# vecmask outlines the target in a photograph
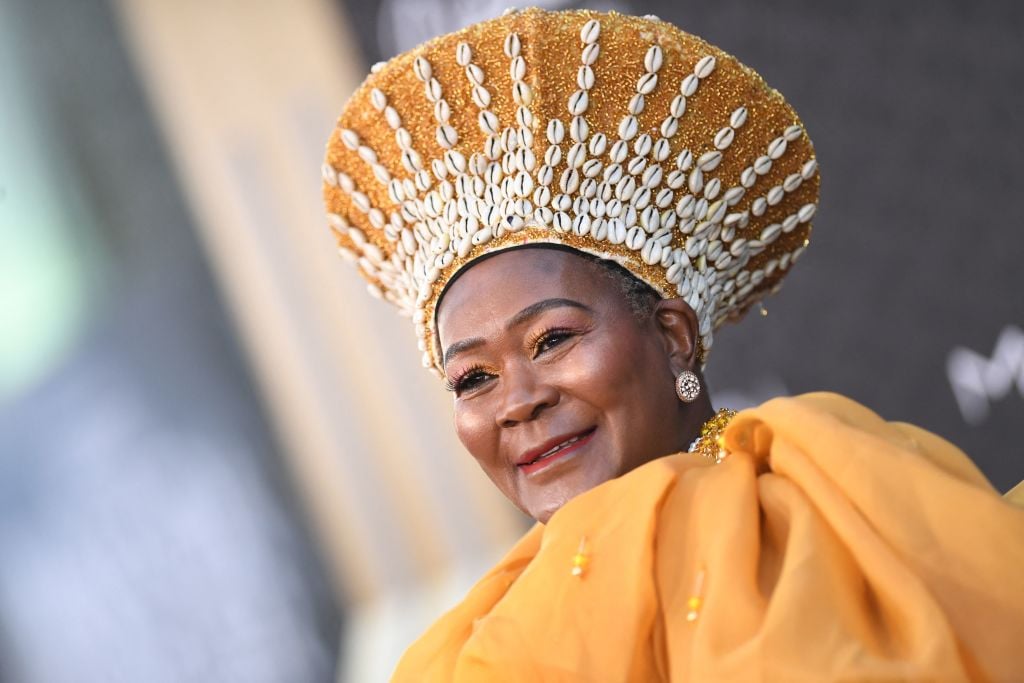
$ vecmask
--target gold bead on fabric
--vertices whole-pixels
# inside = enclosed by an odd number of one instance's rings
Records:
[[[705,575],[705,571],[702,567],[697,573],[691,594],[687,601],[687,608],[686,621],[693,622],[699,618],[700,612],[703,605],[703,591]]]
[[[579,547],[576,554],[572,557],[572,566],[571,573],[573,577],[582,578],[589,563],[589,556],[585,553],[586,539],[584,536],[580,541]]]

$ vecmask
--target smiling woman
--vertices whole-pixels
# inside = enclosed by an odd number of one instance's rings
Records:
[[[1024,627],[1024,594],[1016,575],[1024,560],[1024,512],[1001,498],[964,454],[938,437],[908,425],[888,422],[847,399],[829,393],[777,399],[738,414],[712,409],[702,371],[716,330],[774,291],[806,248],[818,197],[817,166],[810,141],[792,109],[754,73],[720,50],[653,17],[526,10],[443,36],[377,67],[349,102],[330,141],[323,170],[329,218],[343,255],[358,264],[372,291],[412,316],[424,362],[454,393],[455,430],[496,487],[538,523],[499,564],[407,651],[394,675],[400,681],[965,680],[1012,680],[1022,667],[1014,640]]]
[[[706,391],[694,404],[684,404],[676,398],[672,380],[683,370],[696,370],[697,331],[694,311],[678,298],[658,300],[649,316],[638,318],[617,281],[590,260],[566,250],[531,248],[503,252],[469,268],[446,292],[438,307],[438,331],[448,380],[455,393],[455,425],[458,436],[498,488],[523,511],[543,523],[569,499],[603,482],[619,476],[660,455],[686,450],[712,412]]]

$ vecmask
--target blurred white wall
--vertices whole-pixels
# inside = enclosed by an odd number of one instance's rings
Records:
[[[341,676],[360,681],[386,678],[405,645],[462,592],[525,528],[524,521],[497,493],[453,437],[448,395],[419,365],[411,324],[366,294],[364,282],[335,253],[320,197],[320,169],[325,142],[346,98],[367,71],[338,8],[324,0],[184,2],[124,0],[115,5],[215,270],[285,449],[288,464],[349,615]]]
[[[0,361],[0,680],[18,683],[332,681],[341,615],[282,474],[275,449],[193,234],[193,230],[107,6],[102,0],[16,0],[0,4]]]

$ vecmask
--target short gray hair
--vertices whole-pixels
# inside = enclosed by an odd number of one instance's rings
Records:
[[[583,254],[589,262],[597,266],[598,272],[614,281],[622,293],[634,315],[639,322],[646,321],[653,313],[656,303],[662,298],[652,287],[635,276],[624,267],[614,261]]]

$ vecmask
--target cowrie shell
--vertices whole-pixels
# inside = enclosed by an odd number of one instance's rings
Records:
[[[458,141],[458,137],[457,133],[453,127],[449,125],[442,125],[437,128],[436,137],[438,144],[445,149],[450,149],[456,145]]]
[[[730,125],[735,129],[742,127],[746,122],[748,115],[748,111],[746,107],[741,106],[732,112],[730,119]]]
[[[578,116],[586,112],[589,104],[589,99],[588,92],[582,89],[576,91],[574,94],[570,96],[568,106],[569,113],[574,116]]]
[[[645,56],[644,64],[647,71],[653,73],[659,71],[663,63],[663,52],[660,46],[656,45],[652,45],[648,50]]]
[[[701,155],[697,162],[697,168],[705,172],[709,172],[718,167],[723,157],[722,151],[711,151]]]
[[[580,39],[582,43],[589,44],[596,43],[600,35],[601,26],[599,20],[591,19],[584,24],[580,32]]]
[[[526,71],[526,64],[525,59],[521,56],[517,56],[512,59],[510,66],[510,76],[513,81],[521,80],[525,77]]]
[[[816,204],[806,204],[799,210],[798,215],[800,223],[806,223],[812,219],[816,211]]]
[[[572,224],[572,229],[573,233],[579,236],[584,236],[590,231],[590,218],[587,214],[581,213],[577,214]]]
[[[684,149],[677,157],[676,162],[677,168],[682,171],[687,171],[691,167],[693,159],[692,153],[688,150]]]
[[[669,141],[664,137],[655,142],[652,155],[656,161],[663,161],[668,158],[671,150]]]
[[[688,187],[690,191],[695,194],[700,192],[703,188],[703,173],[699,167],[691,170],[688,180]]]
[[[713,71],[715,69],[716,63],[714,56],[708,55],[699,60],[695,66],[693,72],[698,78],[703,79],[709,76]]]
[[[489,91],[482,86],[478,85],[472,89],[472,97],[474,102],[479,108],[483,109],[489,106],[491,99]]]
[[[783,183],[783,190],[788,193],[795,191],[803,182],[803,177],[798,173],[793,173],[786,177]]]
[[[656,88],[658,80],[657,74],[653,73],[645,73],[639,80],[636,87],[637,92],[644,95],[649,94]]]
[[[523,81],[516,81],[513,85],[513,98],[516,104],[527,107],[532,103],[532,91],[528,85]]]
[[[509,33],[506,37],[503,48],[504,48],[504,53],[510,58],[514,58],[519,56],[521,49],[521,42],[517,33]]]
[[[588,90],[594,87],[595,79],[595,75],[593,70],[590,66],[584,65],[579,68],[577,75],[577,84],[580,89]]]
[[[341,132],[341,139],[347,148],[354,151],[357,150],[360,145],[360,139],[358,135],[350,129],[343,129]]]
[[[690,97],[695,93],[699,84],[699,78],[693,74],[689,74],[681,81],[680,90],[681,94],[685,97]]]
[[[637,116],[644,110],[645,104],[644,94],[637,92],[631,98],[627,106],[627,110],[630,115]]]
[[[621,164],[625,159],[628,153],[628,143],[624,140],[617,140],[612,146],[609,152],[609,156],[612,162],[616,164]]]
[[[561,233],[566,233],[571,229],[572,225],[571,219],[569,217],[564,211],[558,211],[553,218],[552,223],[555,230]]]
[[[724,127],[716,135],[714,139],[714,144],[717,150],[724,150],[731,144],[734,138],[735,132],[732,127]]]
[[[589,134],[589,126],[586,120],[583,116],[574,116],[570,126],[570,136],[574,141],[579,142],[586,140]]]
[[[778,137],[771,142],[768,147],[768,157],[775,161],[785,153],[787,146],[787,142],[785,137]]]
[[[802,177],[806,180],[813,176],[817,169],[817,161],[814,159],[810,159],[803,165],[800,172]]]
[[[560,144],[564,138],[565,129],[561,121],[557,119],[553,119],[548,123],[547,133],[547,137],[550,143],[554,145]]]
[[[647,240],[647,235],[643,228],[638,226],[634,226],[627,231],[625,242],[626,246],[632,250],[636,251],[642,249]]]
[[[638,122],[635,116],[630,115],[623,118],[619,125],[618,130],[619,137],[623,140],[631,140],[637,134],[638,128]]]
[[[432,76],[432,68],[430,63],[424,57],[420,56],[415,59],[413,63],[413,72],[420,81],[427,82]]]

